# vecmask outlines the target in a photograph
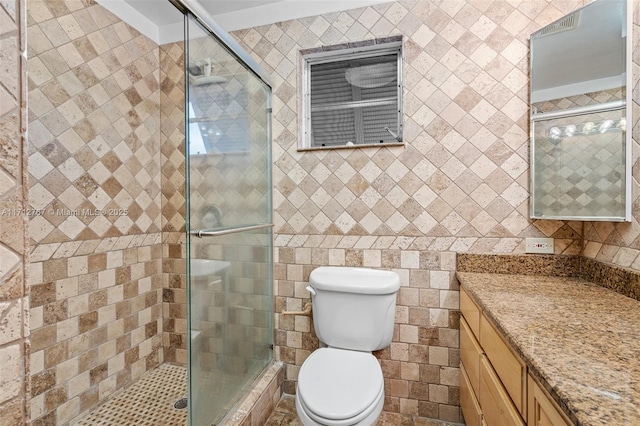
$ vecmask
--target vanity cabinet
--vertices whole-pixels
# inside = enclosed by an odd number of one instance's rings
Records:
[[[522,426],[526,425],[547,426],[565,426],[570,424],[555,404],[535,381],[528,376],[526,364],[514,351],[465,290],[461,287],[460,294],[461,317],[460,322],[460,354],[461,360],[460,371],[460,401],[466,424],[470,426],[480,425],[493,426]]]

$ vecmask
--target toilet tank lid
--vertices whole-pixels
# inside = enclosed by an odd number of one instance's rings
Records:
[[[397,273],[387,270],[382,270],[358,267],[318,267],[311,272],[309,280],[311,287],[317,290],[369,294],[391,294],[397,292],[400,286],[400,279]]]

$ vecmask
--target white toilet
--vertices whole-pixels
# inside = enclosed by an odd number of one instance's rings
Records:
[[[391,342],[395,319],[396,294],[400,286],[399,276],[391,271],[344,267],[319,267],[311,272],[307,289],[311,292],[315,332],[323,347],[313,352],[303,363],[299,372],[295,401],[298,416],[304,426],[317,425],[341,426],[346,425],[374,425],[382,411],[384,400],[384,387],[382,371],[378,361],[370,352],[387,347]]]

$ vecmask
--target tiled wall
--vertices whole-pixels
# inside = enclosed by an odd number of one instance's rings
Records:
[[[159,47],[91,0],[46,1],[29,0],[27,4],[29,86],[29,204],[39,213],[30,219],[31,261],[29,282],[31,293],[31,418],[34,424],[64,424],[163,361],[162,342],[162,279],[160,102]]]
[[[398,299],[395,334],[390,347],[377,353],[385,375],[386,411],[460,422],[458,379],[458,286],[454,278],[455,252],[523,252],[525,236],[551,236],[556,238],[556,253],[579,253],[580,224],[555,221],[532,221],[528,219],[528,43],[529,34],[582,5],[584,1],[452,1],[406,0],[237,31],[233,35],[273,77],[274,200],[276,231],[276,355],[287,364],[284,392],[293,393],[301,362],[318,346],[309,317],[283,317],[282,310],[299,310],[310,297],[305,288],[311,270],[320,265],[359,265],[394,269],[403,277]],[[404,38],[404,147],[298,152],[298,50],[401,34]]]
[[[631,182],[632,190],[632,219],[630,223],[620,223],[594,222],[585,224],[585,256],[631,269],[640,272],[640,205],[637,200],[640,195],[640,164],[639,160],[640,150],[640,136],[638,132],[639,115],[637,114],[640,101],[640,95],[638,91],[640,80],[640,74],[639,70],[640,60],[637,54],[640,48],[640,3],[633,1],[633,27],[632,31],[633,41],[632,92],[633,122],[626,127],[632,131],[632,178]]]
[[[28,256],[26,252],[28,223],[24,210],[28,207],[26,201],[26,171],[23,166],[26,152],[24,131],[26,127],[26,90],[21,83],[26,76],[26,60],[23,54],[26,46],[25,0],[10,0],[0,2],[0,56],[2,64],[0,68],[0,316],[0,363],[2,370],[0,377],[0,423],[10,425],[27,424],[29,399],[28,390],[29,358],[29,324],[28,315],[29,303],[27,281]]]
[[[555,99],[534,103],[532,106],[537,113],[543,113],[589,105],[609,102],[624,99],[625,93],[625,88],[621,87],[602,91],[599,91],[562,98]]]
[[[163,237],[163,259],[162,263],[163,275],[163,341],[165,361],[186,364],[187,360],[187,317],[186,294],[185,195],[184,107],[185,103],[184,80],[184,47],[182,41],[160,46],[160,57],[161,159],[162,225]]]

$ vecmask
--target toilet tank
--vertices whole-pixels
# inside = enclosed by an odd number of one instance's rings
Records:
[[[313,318],[316,335],[320,341],[329,346],[344,349],[366,351],[378,350],[389,346],[392,338],[395,319],[396,294],[400,286],[400,278],[396,272],[357,267],[318,267],[311,272],[309,282],[312,296]]]

